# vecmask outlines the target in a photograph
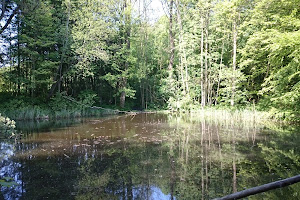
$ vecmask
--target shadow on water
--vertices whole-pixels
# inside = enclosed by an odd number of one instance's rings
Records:
[[[26,136],[19,142],[0,141],[0,177],[12,177],[18,184],[14,187],[1,187],[2,198],[7,199],[76,199],[80,200],[93,199],[210,199],[241,190],[298,174],[300,167],[300,150],[298,146],[300,142],[299,127],[289,127],[289,131],[283,127],[273,130],[276,126],[271,129],[262,124],[251,121],[247,122],[242,120],[218,120],[211,118],[203,118],[187,115],[182,116],[158,114],[139,114],[132,115],[87,119],[77,121],[61,122],[38,123],[18,125]],[[251,197],[248,199],[299,199],[299,183],[289,187],[272,191]]]

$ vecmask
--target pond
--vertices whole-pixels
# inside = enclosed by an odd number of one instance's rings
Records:
[[[190,114],[182,115],[175,115],[143,113],[134,115],[115,116],[67,121],[62,120],[54,122],[49,121],[26,123],[18,122],[18,126],[23,135],[22,139],[18,141],[0,141],[0,178],[9,177],[16,183],[11,187],[1,187],[0,199],[14,200],[21,199],[74,199],[78,200],[89,199],[163,199],[211,199],[256,186],[297,175],[300,170],[300,141],[299,126],[278,126],[271,123],[259,123],[252,120],[244,120],[205,118]],[[300,199],[300,183],[291,186],[248,197],[248,199]]]

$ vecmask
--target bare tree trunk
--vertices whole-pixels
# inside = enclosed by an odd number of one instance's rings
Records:
[[[203,59],[204,43],[204,19],[202,15],[201,22],[201,37],[200,52],[201,52],[200,59],[201,75],[201,106],[204,107],[205,107],[206,102],[205,95],[206,97],[204,86],[205,85],[204,78],[204,74]]]
[[[215,104],[216,106],[218,102],[217,101],[217,97],[218,99],[220,85],[221,79],[221,74],[220,74],[221,72],[223,61],[224,45],[224,41],[223,39],[222,45],[220,61],[219,68],[218,80],[217,87],[216,95],[215,100]]]
[[[128,13],[127,8],[128,10],[128,6],[131,4],[131,0],[124,0],[125,24],[125,38],[126,48],[128,52],[126,53],[129,54],[130,48],[130,43],[131,27],[130,23],[131,19],[131,13]],[[121,85],[120,83],[121,88],[120,103],[120,107],[123,108],[124,108],[125,104],[126,92],[125,92],[127,81],[127,77],[123,76],[121,79]],[[125,62],[125,70],[127,70],[129,66],[129,64],[127,60]]]
[[[172,80],[173,74],[173,66],[174,62],[175,46],[174,40],[173,25],[173,10],[174,2],[175,1],[171,0],[169,10],[170,8],[169,25],[169,39],[170,45],[170,56],[168,68],[169,76],[169,80]]]
[[[149,85],[149,91],[150,103],[152,104],[153,103],[153,99],[152,88],[150,84]]]
[[[177,19],[179,27],[179,46],[180,64],[180,69],[182,85],[184,95],[190,96],[189,95],[189,90],[188,79],[189,79],[187,62],[186,55],[185,45],[184,40],[183,32],[182,17],[180,9],[180,2],[177,0],[176,0],[177,14]]]
[[[12,71],[12,67],[14,64],[13,59],[12,50],[7,51],[9,52],[9,73],[10,75]],[[12,82],[9,78],[8,82],[9,80],[9,91],[13,90],[12,89]],[[9,41],[9,46],[12,46],[12,41]],[[9,37],[13,37],[11,35],[11,32]]]
[[[120,97],[120,107],[123,108],[124,108],[125,104],[125,100],[126,96],[125,90],[124,92],[127,83],[127,79],[124,77],[122,77],[121,80],[120,88],[122,89]]]
[[[145,97],[144,92],[144,85],[142,81],[140,84],[141,99],[141,103],[142,107],[143,110],[145,107],[145,100],[144,95]]]
[[[209,18],[209,11],[205,11],[207,12],[206,15],[205,32],[205,58],[204,63],[205,61],[204,79],[205,79],[204,84],[205,104],[207,103],[208,91],[208,52],[209,54],[208,50],[209,46],[208,41],[208,34]]]
[[[212,102],[212,88],[213,84],[210,76],[208,76],[208,86],[207,89],[208,87],[208,92],[207,92],[208,94],[207,98],[207,102],[208,106],[211,106]]]
[[[232,89],[231,102],[231,106],[234,106],[235,92],[236,88],[234,87],[236,87],[235,83],[236,79],[235,77],[236,67],[236,62],[237,46],[237,30],[236,19],[234,19],[233,24],[233,31],[232,29],[233,33],[233,71],[234,75],[233,73],[232,84]]]
[[[35,60],[32,60],[32,63],[30,64],[31,66],[31,77],[30,75],[31,79],[31,97],[34,98],[35,86],[36,88],[35,79],[35,72],[34,74],[35,70]]]
[[[148,89],[148,82],[146,82],[145,91],[146,96],[145,99],[145,109],[148,109],[149,96]]]
[[[17,39],[18,39],[17,44],[17,55],[18,53],[17,57],[18,56],[17,60],[18,58],[17,65],[17,75],[18,73],[17,82],[17,93],[19,96],[20,92],[20,80],[21,76],[20,78],[21,74],[21,62],[20,47],[20,23],[19,18],[18,16],[17,25],[17,29],[18,33],[16,34],[18,34]]]
[[[52,85],[48,94],[48,98],[52,97],[55,91],[56,87],[58,88],[57,90],[60,94],[61,90],[61,83],[63,79],[62,71],[63,69],[63,64],[66,53],[66,50],[69,39],[69,20],[71,12],[70,10],[71,8],[70,2],[68,2],[67,9],[68,13],[67,14],[66,29],[63,44],[60,61],[60,64],[57,70],[57,72],[54,79],[54,83]]]

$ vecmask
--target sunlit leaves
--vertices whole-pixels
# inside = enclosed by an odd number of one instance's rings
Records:
[[[71,20],[75,22],[72,29],[72,34],[74,41],[73,47],[75,51],[79,56],[78,68],[89,68],[90,63],[98,60],[102,60],[107,62],[109,58],[109,54],[107,52],[107,47],[106,42],[112,34],[112,29],[109,29],[111,25],[109,21],[112,13],[109,13],[109,7],[108,1],[99,1],[95,0],[91,1],[85,1],[79,0],[72,2]],[[87,76],[92,75],[87,72]]]
[[[10,119],[7,117],[2,116],[0,112],[0,138],[3,137],[8,137],[14,135],[16,126],[15,125],[15,121]],[[1,181],[1,178],[0,180]],[[1,183],[0,184],[1,186]]]
[[[249,78],[248,84],[251,89],[266,99],[270,97],[270,101],[275,109],[285,110],[287,115],[291,115],[294,120],[300,119],[297,116],[300,101],[299,96],[299,76],[300,40],[299,23],[300,25],[299,13],[296,7],[299,6],[299,1],[289,0],[280,1],[258,1],[252,13],[252,17],[248,22],[244,22],[249,25],[248,32],[250,35],[245,47],[242,51],[242,66]]]

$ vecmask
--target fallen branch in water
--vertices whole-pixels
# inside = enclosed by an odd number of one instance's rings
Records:
[[[117,110],[113,109],[103,108],[104,107],[93,106],[91,107],[83,104],[68,96],[61,96],[64,98],[75,103],[83,106],[89,108],[93,109],[97,109],[106,110],[112,112],[119,113],[132,114],[132,112],[124,111]]]
[[[259,186],[248,189],[238,192],[232,194],[219,198],[213,199],[216,200],[227,200],[238,199],[246,197],[252,195],[264,192],[275,189],[280,188],[294,184],[300,182],[300,175],[298,175],[296,176],[278,181],[273,182]]]

